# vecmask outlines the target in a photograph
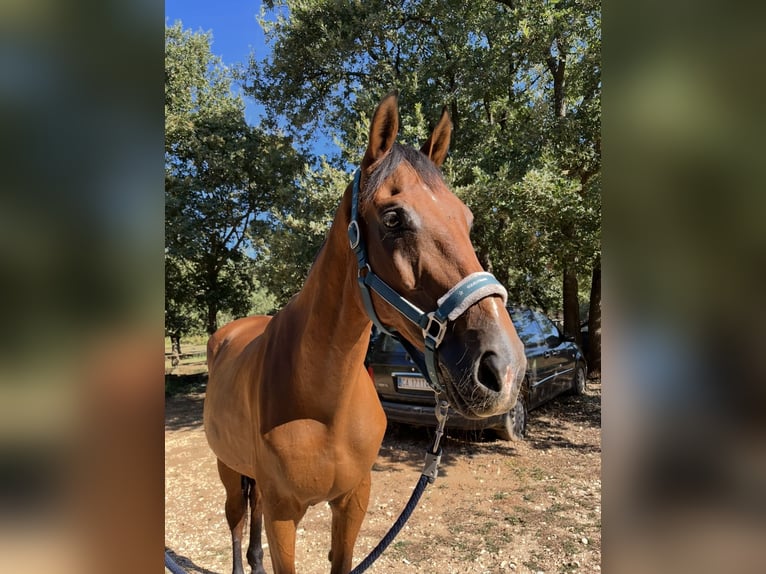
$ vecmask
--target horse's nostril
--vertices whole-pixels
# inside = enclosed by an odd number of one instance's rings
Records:
[[[478,382],[487,388],[495,392],[501,392],[503,378],[502,374],[506,367],[500,359],[498,355],[493,352],[485,352],[481,357],[477,373],[477,378]]]

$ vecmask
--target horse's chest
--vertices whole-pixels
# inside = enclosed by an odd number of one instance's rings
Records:
[[[295,420],[275,428],[263,435],[262,448],[257,457],[258,474],[268,483],[268,488],[275,489],[310,504],[332,499],[354,488],[370,470],[377,454],[377,448],[362,448],[350,437],[338,436],[322,423],[313,419]]]

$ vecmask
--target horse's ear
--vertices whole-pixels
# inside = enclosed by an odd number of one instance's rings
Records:
[[[396,139],[399,127],[398,108],[398,91],[393,91],[386,95],[378,105],[373,115],[370,127],[369,142],[368,147],[365,154],[364,163],[373,163],[378,161],[387,155],[390,151]]]
[[[445,105],[440,118],[430,137],[421,148],[421,152],[428,156],[437,167],[441,166],[446,158],[451,137],[452,125],[449,114]]]

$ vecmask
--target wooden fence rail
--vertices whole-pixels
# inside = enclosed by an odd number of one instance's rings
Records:
[[[178,356],[180,358],[197,356],[201,356],[206,357],[206,351],[197,352],[193,352],[176,354],[171,352],[165,352],[165,359],[170,358],[174,356]]]
[[[205,365],[207,361],[206,356],[206,350],[190,352],[177,354],[172,352],[165,352],[165,366],[166,372],[172,372],[177,367],[182,366],[186,367],[193,366]],[[188,360],[196,358],[197,356],[199,360]]]

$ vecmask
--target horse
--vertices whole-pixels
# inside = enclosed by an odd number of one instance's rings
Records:
[[[241,539],[249,502],[251,519],[247,560],[254,574],[264,574],[261,526],[265,526],[274,574],[294,573],[296,528],[309,506],[328,501],[331,508],[331,574],[350,573],[354,545],[367,510],[373,468],[386,430],[386,418],[364,363],[373,321],[429,356],[429,371],[439,380],[435,383],[457,413],[478,419],[508,411],[515,403],[526,364],[523,347],[505,309],[507,293],[488,273],[484,273],[470,241],[471,212],[446,185],[440,169],[447,155],[453,125],[445,108],[432,133],[420,150],[395,143],[399,127],[398,92],[391,92],[378,103],[370,123],[368,144],[353,183],[346,188],[325,241],[316,257],[302,288],[274,317],[254,316],[233,321],[210,336],[207,349],[209,376],[204,407],[204,428],[226,492],[225,513],[232,540],[233,574],[243,574]],[[488,281],[494,285],[476,290],[471,285]],[[411,309],[426,309],[413,319]],[[464,291],[474,292],[466,301]]]

